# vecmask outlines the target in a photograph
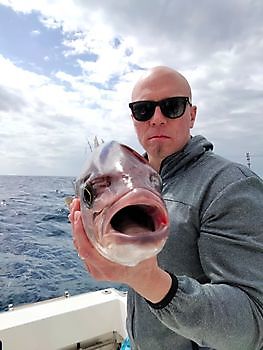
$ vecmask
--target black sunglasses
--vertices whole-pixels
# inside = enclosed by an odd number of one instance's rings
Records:
[[[190,101],[189,97],[175,96],[177,97],[172,97],[160,100],[161,101],[153,101],[149,100],[141,101],[137,101],[129,103],[129,108],[131,109],[133,117],[138,121],[147,121],[151,119],[154,114],[156,107],[159,106],[163,115],[168,118],[173,119],[180,118],[184,113],[188,102],[190,106],[192,105]]]

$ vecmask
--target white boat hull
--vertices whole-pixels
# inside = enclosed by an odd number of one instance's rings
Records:
[[[19,307],[12,310],[0,313],[0,350],[42,350],[99,349],[117,349],[120,341],[126,337],[126,330],[125,326],[126,314],[126,294],[113,289],[109,289],[100,291],[87,293],[75,296],[64,297]]]

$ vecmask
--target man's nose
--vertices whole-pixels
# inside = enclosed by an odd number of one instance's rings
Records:
[[[163,115],[159,106],[158,105],[155,109],[155,110],[154,114],[150,120],[150,124],[153,125],[162,125],[167,123],[167,118]]]

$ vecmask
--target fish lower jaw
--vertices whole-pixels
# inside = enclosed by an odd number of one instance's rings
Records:
[[[108,229],[107,233],[103,235],[101,240],[94,243],[100,253],[107,259],[119,264],[129,266],[135,266],[140,262],[156,255],[161,251],[167,239],[168,235],[168,226],[163,226],[160,230],[152,232],[137,232],[133,231],[132,235],[122,233],[115,230],[111,228]]]
[[[107,259],[111,261],[122,265],[129,266],[135,266],[142,261],[154,256],[158,254],[164,246],[166,239],[162,239],[157,245],[147,245],[149,246],[141,245],[137,245],[132,242],[123,244],[119,244],[115,242],[110,242],[107,246],[96,243],[96,247],[99,252]]]

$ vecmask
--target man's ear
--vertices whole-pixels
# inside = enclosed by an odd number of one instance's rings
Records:
[[[194,104],[192,107],[191,105],[190,116],[190,128],[193,128],[195,121],[197,113],[197,108]]]

